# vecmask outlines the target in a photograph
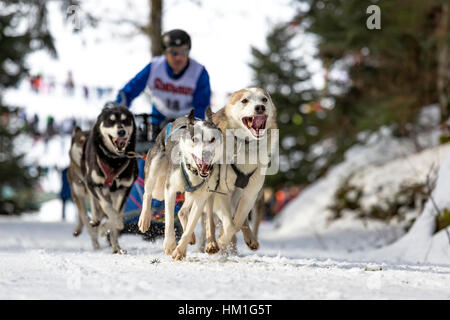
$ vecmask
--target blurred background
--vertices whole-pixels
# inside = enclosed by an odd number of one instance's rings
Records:
[[[0,96],[1,116],[0,139],[0,215],[17,215],[35,212],[41,220],[55,221],[61,219],[61,172],[69,163],[68,153],[72,129],[76,125],[89,129],[105,102],[114,99],[119,89],[149,62],[152,57],[161,54],[161,32],[176,28],[185,29],[192,37],[191,56],[206,66],[211,79],[213,111],[222,108],[233,92],[242,88],[255,86],[266,88],[277,107],[280,132],[280,172],[266,178],[265,195],[266,206],[265,219],[273,222],[279,235],[297,237],[304,232],[313,234],[318,248],[342,247],[349,251],[380,247],[393,242],[409,231],[430,200],[450,139],[450,75],[449,0],[382,0],[378,1],[344,0],[211,1],[199,0],[74,1],[64,0],[8,1],[0,0]],[[432,235],[448,227],[450,219],[445,203],[434,214]],[[143,94],[133,102],[132,112],[148,112],[149,99]],[[352,237],[339,237],[333,234],[327,245],[324,234],[332,230],[351,230]],[[75,210],[69,202],[65,219],[75,221]]]

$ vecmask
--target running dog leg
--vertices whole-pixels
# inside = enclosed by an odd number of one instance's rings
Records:
[[[89,219],[86,212],[84,201],[84,199],[82,200],[75,196],[76,197],[73,197],[75,203],[78,209],[78,218],[81,222],[86,228],[91,238],[91,241],[94,249],[96,250],[100,248],[98,241],[98,237],[97,228],[91,226]],[[75,231],[73,236],[77,236],[80,234],[75,235]]]
[[[198,199],[193,203],[191,212],[190,212],[186,229],[183,233],[178,245],[172,255],[174,260],[182,260],[186,255],[186,251],[189,240],[191,237],[199,218],[202,213],[205,200],[203,199]]]
[[[149,159],[149,165],[148,172],[146,169],[145,176],[145,182],[143,199],[142,208],[138,223],[139,230],[144,233],[149,229],[151,222],[151,207],[152,195],[155,184],[161,174],[166,170],[163,166],[161,169],[161,165],[163,165],[163,158],[157,157],[153,159]]]
[[[166,180],[166,184],[164,196],[165,200],[165,232],[163,246],[164,250],[167,255],[170,255],[176,247],[176,241],[174,227],[174,213],[176,194],[176,190],[169,187],[168,180]],[[167,178],[170,179],[170,177]]]
[[[193,197],[191,196],[187,193],[185,193],[185,201],[179,211],[178,214],[181,224],[183,228],[183,231],[186,230],[187,223],[190,210],[191,210],[193,202]],[[194,245],[196,241],[195,234],[193,233],[190,241],[189,244]]]
[[[90,225],[93,227],[97,227],[100,223],[101,219],[98,217],[97,213],[97,209],[95,201],[94,195],[89,192],[89,200],[91,216]]]
[[[219,251],[219,247],[216,241],[215,234],[215,225],[213,213],[214,196],[211,196],[207,203],[206,208],[206,240],[207,244],[206,245],[205,252],[209,254],[214,254],[218,252]]]
[[[249,249],[254,251],[258,249],[259,248],[259,244],[255,235],[250,228],[248,221],[248,219],[245,219],[241,229],[243,233],[245,243],[246,243]]]
[[[216,199],[218,199],[218,208],[221,208],[216,213],[222,222],[222,226],[223,232],[219,236],[218,240],[218,244],[221,249],[226,249],[230,242],[232,237],[239,229],[235,227],[232,217],[232,211],[230,197],[226,195],[216,195]]]

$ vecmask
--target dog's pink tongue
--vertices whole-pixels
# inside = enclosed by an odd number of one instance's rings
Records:
[[[116,144],[118,148],[123,149],[126,145],[127,139],[125,138],[117,138],[116,140]]]
[[[197,166],[199,170],[202,174],[206,174],[208,172],[210,165],[210,164],[206,162],[202,159],[198,159],[197,162]]]
[[[259,134],[259,130],[265,129],[266,122],[267,118],[267,116],[263,115],[265,116],[254,116],[253,118],[252,125],[251,125],[254,130]]]

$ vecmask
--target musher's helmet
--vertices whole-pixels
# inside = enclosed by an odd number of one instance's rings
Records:
[[[190,48],[191,50],[191,39],[188,33],[183,30],[179,29],[175,29],[164,33],[162,36],[163,48],[164,52],[167,48],[172,47],[178,47],[183,45],[187,45],[189,50]]]

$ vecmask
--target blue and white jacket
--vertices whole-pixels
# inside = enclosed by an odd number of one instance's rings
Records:
[[[147,87],[150,91],[152,98],[152,105],[151,114],[164,118],[176,118],[183,115],[188,114],[193,107],[196,118],[205,119],[205,109],[210,105],[211,93],[208,71],[207,73],[205,67],[193,59],[189,57],[189,64],[180,75],[174,75],[172,70],[164,56],[159,56],[152,59],[153,60],[121,89],[116,99],[117,104],[121,102],[121,97],[120,92],[123,92],[126,98],[126,104],[129,108],[132,101]],[[152,118],[152,123],[160,124],[162,119]]]

